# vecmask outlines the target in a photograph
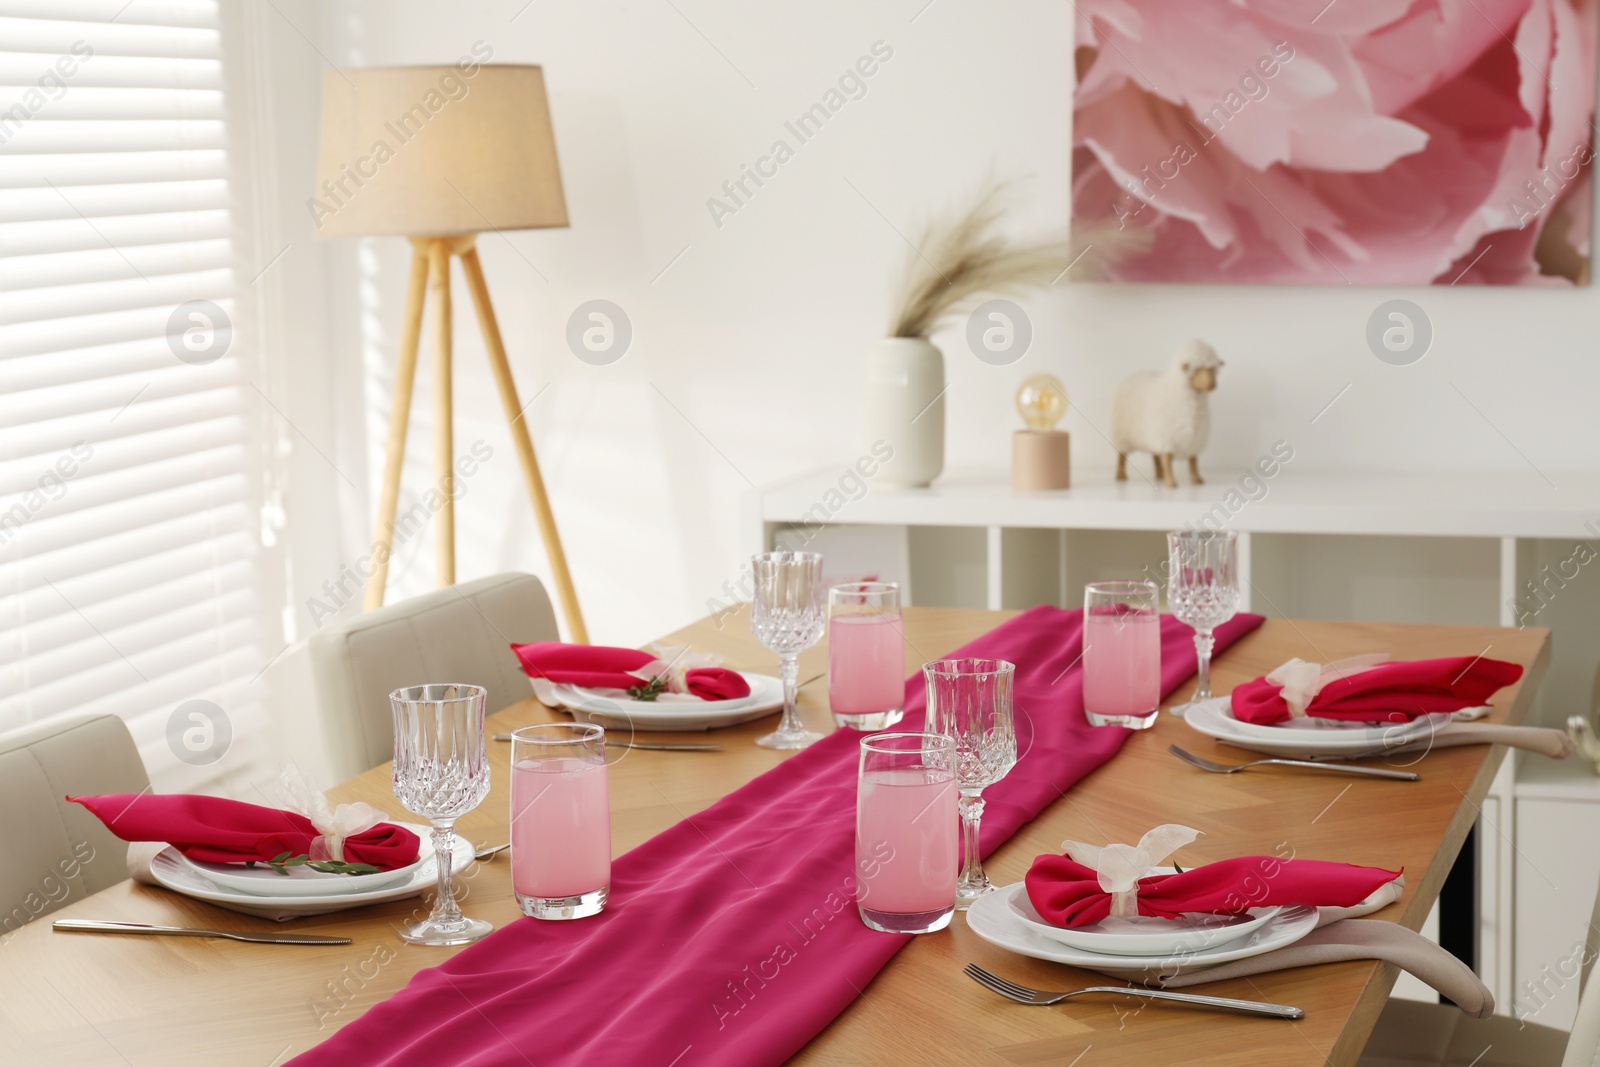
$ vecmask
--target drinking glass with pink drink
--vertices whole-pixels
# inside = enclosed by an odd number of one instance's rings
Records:
[[[947,736],[928,733],[882,733],[863,738],[860,744],[856,845],[858,910],[865,925],[876,930],[895,933],[925,933],[945,928],[955,909],[959,855],[955,740]]]
[[[1154,725],[1160,700],[1160,647],[1159,590],[1152,581],[1106,581],[1087,584],[1085,594],[1083,642],[1083,697],[1086,716],[1093,726],[1116,725],[1142,730]]]
[[[905,647],[898,584],[891,582],[863,581],[832,586],[829,591],[829,704],[836,725],[861,730],[883,730],[900,721],[904,714]]]
[[[547,919],[569,919],[595,915],[604,909],[609,890],[611,850],[604,729],[593,724],[550,723],[521,728],[512,733],[511,796],[511,858],[514,893],[524,915]]]

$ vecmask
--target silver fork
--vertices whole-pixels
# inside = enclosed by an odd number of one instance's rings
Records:
[[[1037,990],[1008,981],[973,963],[964,966],[963,972],[992,991],[1020,1003],[1040,1006],[1053,1005],[1074,996],[1085,994],[1107,994],[1128,995],[1154,1000],[1165,1000],[1285,1019],[1302,1019],[1305,1013],[1302,1009],[1285,1005],[1130,986],[1104,986],[1057,992]]]
[[[1407,781],[1417,781],[1421,777],[1414,772],[1340,764],[1276,758],[1263,759],[1232,765],[1219,763],[1199,757],[1175,745],[1169,745],[1168,751],[1191,765],[1208,772],[1228,774],[1263,765],[1279,765],[1304,768],[1360,776]]]

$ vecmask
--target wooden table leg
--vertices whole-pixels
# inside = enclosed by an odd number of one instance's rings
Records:
[[[445,239],[435,238],[429,244],[430,283],[435,313],[434,381],[435,397],[435,489],[443,496],[435,527],[437,570],[437,585],[441,587],[455,584],[455,570],[452,381],[452,333],[453,321],[450,288],[450,247]]]
[[[429,269],[427,239],[413,239],[413,252],[395,375],[394,394],[383,479],[375,524],[373,569],[368,579],[363,610],[371,610],[382,605],[384,598],[410,413]]]
[[[553,576],[566,619],[569,639],[577,643],[588,643],[587,632],[546,489],[527,427],[476,249],[472,247],[461,252],[461,259],[491,364],[537,521],[551,564]]]

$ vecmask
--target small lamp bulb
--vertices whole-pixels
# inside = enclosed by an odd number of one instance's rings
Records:
[[[1067,394],[1063,385],[1055,376],[1040,373],[1029,378],[1021,384],[1016,395],[1016,406],[1028,428],[1036,432],[1046,432],[1052,430],[1066,412],[1069,404]]]

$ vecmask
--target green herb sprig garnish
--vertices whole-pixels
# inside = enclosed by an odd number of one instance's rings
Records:
[[[660,694],[668,690],[664,676],[657,676],[646,683],[626,689],[627,694],[634,699],[646,702],[656,701]]]
[[[359,876],[376,873],[380,873],[380,868],[370,864],[345,862],[332,860],[311,860],[307,854],[295,855],[288,851],[284,851],[266,863],[280,875],[288,876],[289,872],[287,868],[294,866],[305,866],[322,873]]]

